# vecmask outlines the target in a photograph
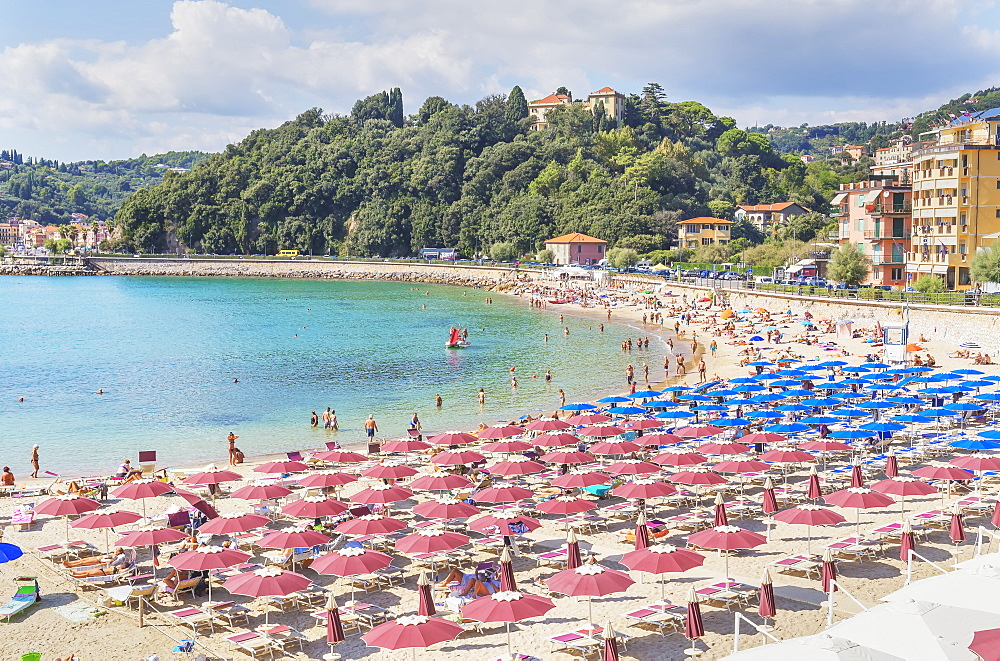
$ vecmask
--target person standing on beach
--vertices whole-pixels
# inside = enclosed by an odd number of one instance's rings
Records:
[[[625,373],[626,379],[628,384],[632,384],[634,377],[634,367],[629,363],[625,369]]]
[[[369,439],[373,439],[376,432],[378,432],[378,427],[373,414],[369,414],[368,419],[365,421],[364,426],[365,430]]]
[[[566,402],[566,396],[564,390],[560,387],[557,392],[558,392],[560,400],[560,407],[565,406]]]
[[[686,375],[686,370],[684,357],[681,353],[676,356],[676,375],[679,376]]]
[[[716,354],[718,347],[716,340],[713,339],[710,345],[710,351],[713,358],[713,360],[716,355]]]
[[[30,477],[34,479],[38,479],[39,463],[39,445],[33,445],[30,461],[33,471]]]
[[[335,410],[330,410],[330,428],[335,431],[339,431],[339,426],[336,415]]]
[[[327,406],[327,408],[322,415],[323,425],[325,429],[331,428],[331,408]]]
[[[707,373],[707,367],[704,359],[701,359],[698,366],[700,382],[705,382]]]
[[[229,444],[229,448],[228,452],[229,456],[229,465],[236,465],[236,452],[238,451],[235,445],[236,440],[240,437],[234,434],[231,430],[227,438]]]
[[[644,375],[644,378],[647,385],[649,384],[649,369],[648,364],[644,363],[643,363],[642,367]]]
[[[318,426],[319,420],[319,419],[316,412],[312,410],[311,415],[310,422],[310,426],[314,428]]]
[[[670,374],[670,363],[671,363],[669,355],[664,355],[664,359],[663,364],[665,374],[665,378],[669,378]]]

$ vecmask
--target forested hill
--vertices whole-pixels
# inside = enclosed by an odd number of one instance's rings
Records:
[[[114,216],[124,199],[135,191],[159,182],[170,168],[191,168],[208,157],[206,153],[194,151],[168,153],[110,162],[91,160],[68,163],[38,158],[25,157],[14,150],[2,150],[0,154],[0,222],[10,218],[30,219],[46,224],[67,224],[73,221],[71,214],[80,213],[101,220],[109,220]]]
[[[629,95],[625,123],[621,128],[573,103],[549,113],[549,127],[531,131],[526,100],[518,87],[508,96],[491,96],[472,106],[458,106],[438,97],[427,98],[415,115],[404,117],[399,89],[358,101],[350,116],[325,116],[316,108],[273,130],[259,130],[184,174],[173,176],[128,198],[116,218],[120,250],[189,250],[208,253],[272,253],[280,249],[310,250],[317,254],[403,256],[428,246],[457,246],[465,256],[490,252],[498,243],[519,254],[536,251],[547,237],[578,230],[642,252],[668,247],[677,220],[702,215],[728,216],[734,203],[761,203],[791,200],[822,211],[840,182],[854,179],[861,170],[842,170],[838,161],[803,163],[796,156],[777,154],[763,136],[734,128],[735,122],[695,102],[669,103],[659,85],[649,84],[640,95]]]

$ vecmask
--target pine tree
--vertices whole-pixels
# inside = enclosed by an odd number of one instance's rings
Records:
[[[522,89],[516,84],[512,89],[508,97],[506,107],[506,114],[508,119],[514,123],[528,116],[528,105]]]
[[[402,94],[400,88],[396,87],[391,90],[389,94],[388,109],[388,119],[398,128],[402,128],[404,115],[403,110],[403,103]]]

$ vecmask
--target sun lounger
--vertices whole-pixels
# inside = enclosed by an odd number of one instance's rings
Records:
[[[18,586],[17,591],[10,601],[0,608],[0,618],[9,623],[11,618],[26,610],[36,603],[41,599],[38,585],[36,577],[25,577],[17,577],[15,580]]]
[[[798,555],[779,559],[771,563],[771,566],[775,567],[779,573],[792,572],[799,572],[805,574],[807,578],[814,575],[818,579],[820,575],[821,564],[818,562],[804,555]]]
[[[188,608],[180,610],[169,612],[168,615],[191,627],[194,632],[207,628],[212,633],[214,633],[214,617],[197,608]]]
[[[256,632],[250,631],[227,637],[226,640],[235,648],[239,648],[248,654],[253,658],[258,658],[265,654],[273,660],[274,656],[275,647],[274,643],[265,636]]]
[[[687,608],[673,604],[658,602],[624,614],[625,618],[631,626],[651,625],[656,627],[660,634],[664,635],[667,631],[673,632],[682,631],[686,615]]]
[[[304,651],[304,642],[306,638],[302,633],[292,627],[285,625],[273,625],[269,627],[262,627],[257,630],[262,634],[284,655],[293,647],[298,647],[299,651]]]

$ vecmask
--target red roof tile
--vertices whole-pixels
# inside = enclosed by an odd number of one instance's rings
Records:
[[[713,223],[718,224],[732,224],[732,221],[729,220],[711,217],[699,217],[681,221],[678,224],[700,223],[707,224]]]
[[[597,243],[606,244],[606,241],[577,232],[567,234],[544,241],[546,244],[553,243],[557,244],[580,243]]]

